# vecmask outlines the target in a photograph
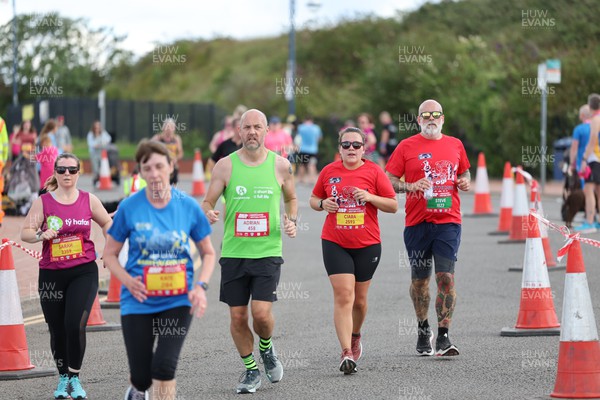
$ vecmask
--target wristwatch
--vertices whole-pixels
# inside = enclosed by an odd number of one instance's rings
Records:
[[[37,241],[41,241],[42,240],[41,236],[43,235],[43,231],[39,230],[41,231],[36,232],[35,236]]]
[[[196,284],[203,288],[206,292],[208,290],[209,286],[206,282],[200,281],[199,280]]]
[[[324,199],[322,199],[318,202],[320,203],[318,204],[320,209],[323,209],[323,206],[322,206]]]

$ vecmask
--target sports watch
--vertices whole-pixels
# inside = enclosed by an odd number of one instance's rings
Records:
[[[206,292],[208,290],[209,286],[206,282],[200,281],[199,280],[196,284],[203,288]]]

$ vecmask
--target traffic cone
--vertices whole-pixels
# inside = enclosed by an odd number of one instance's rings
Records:
[[[476,175],[475,190],[475,199],[473,212],[472,216],[488,216],[493,215],[490,193],[490,189],[484,153],[480,152],[478,156],[478,163]]]
[[[86,327],[86,331],[90,332],[101,331],[109,331],[122,329],[120,324],[109,324],[104,320],[99,302],[98,294],[96,295],[90,314]]]
[[[53,368],[37,368],[30,361],[25,329],[20,301],[17,279],[11,247],[7,244],[0,252],[0,338],[0,380],[20,379],[54,375],[57,371]],[[8,239],[3,239],[2,244],[8,243]]]
[[[193,183],[192,196],[203,196],[205,193],[205,185],[204,181],[205,179],[200,151],[199,149],[195,149],[195,158],[193,166]]]
[[[515,328],[503,328],[500,336],[547,336],[561,334],[554,306],[552,294],[537,218],[530,214],[527,223],[528,230],[523,267],[522,284],[520,306],[517,322]]]
[[[109,287],[107,295],[107,299],[100,303],[101,308],[105,308],[110,309],[120,308],[120,299],[121,283],[111,272]]]
[[[101,159],[100,169],[100,173],[99,190],[108,190],[112,189],[112,181],[109,163],[106,150],[102,150]]]
[[[562,316],[563,324],[561,332],[556,380],[554,390],[549,396],[560,398],[600,398],[600,345],[593,308],[592,304],[579,240],[573,240],[568,249]]]
[[[527,224],[529,211],[527,205],[527,196],[523,174],[520,173],[521,167],[517,167],[516,184],[514,194],[514,204],[512,212],[512,221],[509,233],[509,240],[498,241],[499,244],[524,243],[527,237]]]
[[[499,221],[497,231],[488,233],[491,235],[508,235],[509,233],[512,222],[512,212],[514,201],[514,178],[510,162],[507,161],[505,164],[502,185],[502,190],[500,202],[500,210]]]

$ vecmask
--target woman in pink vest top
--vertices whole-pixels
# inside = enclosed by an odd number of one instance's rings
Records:
[[[42,309],[49,328],[51,339],[51,348],[60,375],[58,386],[54,394],[54,399],[86,399],[86,393],[81,386],[79,376],[85,350],[85,338],[87,321],[98,289],[98,273],[95,248],[90,236],[92,219],[101,227],[105,236],[112,221],[100,201],[95,195],[77,189],[80,165],[79,159],[71,153],[63,153],[57,157],[54,166],[54,173],[45,188],[48,192],[35,200],[25,220],[21,233],[21,240],[30,243],[43,241],[38,290]]]

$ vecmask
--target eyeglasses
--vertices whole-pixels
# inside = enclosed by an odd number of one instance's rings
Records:
[[[55,169],[55,171],[59,174],[65,174],[68,170],[69,174],[74,175],[79,172],[79,167],[73,166],[68,167],[62,166],[57,166]]]
[[[363,145],[363,143],[358,141],[351,142],[349,141],[344,141],[340,143],[340,144],[342,148],[347,150],[348,149],[352,146],[355,149],[360,149]]]
[[[442,112],[438,111],[435,111],[431,112],[423,112],[419,115],[424,119],[430,119],[430,118],[432,115],[434,119],[439,119],[443,114]]]

